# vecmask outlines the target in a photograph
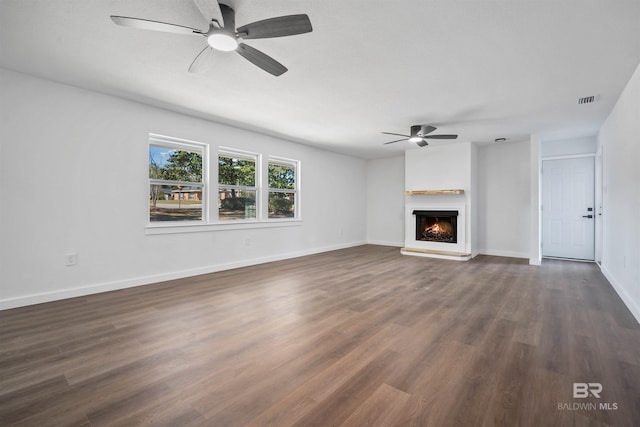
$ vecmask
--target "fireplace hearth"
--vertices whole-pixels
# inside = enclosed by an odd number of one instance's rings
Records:
[[[415,215],[415,241],[431,242],[448,243],[457,244],[457,225],[458,211],[454,210],[414,210],[412,215]]]

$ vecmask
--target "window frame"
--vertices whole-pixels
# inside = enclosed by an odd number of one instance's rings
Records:
[[[186,186],[191,187],[197,187],[201,189],[202,199],[201,218],[197,220],[154,221],[151,221],[151,206],[147,201],[147,227],[160,228],[193,225],[203,225],[208,223],[209,205],[210,196],[208,193],[209,183],[208,150],[208,144],[190,140],[150,133],[147,146],[147,157],[152,146],[165,148],[175,150],[195,152],[200,153],[202,160],[202,174],[200,182],[183,181],[152,178],[149,175],[149,164],[147,167],[147,193],[152,185]]]
[[[147,197],[146,204],[145,235],[157,235],[224,231],[233,230],[245,230],[263,228],[296,227],[303,225],[301,210],[301,161],[279,156],[272,156],[265,152],[255,152],[221,146],[211,143],[206,143],[149,132],[147,145],[146,188]],[[165,180],[160,180],[149,177],[149,150],[151,145],[162,146],[172,149],[185,149],[191,151],[201,151],[203,164],[202,181],[197,183],[189,182],[181,183],[190,186],[197,185],[202,187],[202,215],[200,220],[157,221],[151,222],[149,197],[151,181],[162,184]],[[220,221],[218,217],[219,180],[218,169],[218,162],[212,159],[214,152],[233,157],[247,158],[255,161],[256,169],[256,180],[255,184],[256,198],[256,218]],[[268,161],[276,163],[295,165],[296,175],[296,191],[295,217],[269,218],[268,207],[269,190],[268,185]],[[178,181],[170,181],[166,185],[172,185]],[[251,191],[253,187],[243,186]]]
[[[286,221],[299,220],[301,215],[300,182],[300,161],[288,158],[276,156],[267,156],[266,169],[267,176],[266,185],[266,197],[267,201],[266,208],[266,213],[265,213],[267,221]],[[278,193],[294,193],[294,217],[276,218],[269,218],[269,208],[268,204],[269,196],[271,192]],[[272,188],[269,186],[268,177],[269,165],[273,163],[277,165],[292,166],[294,169],[295,176],[293,189],[284,189]]]
[[[217,151],[216,164],[216,197],[217,205],[215,217],[217,224],[232,224],[255,223],[263,221],[262,208],[262,159],[262,155],[258,153],[225,147],[220,146]],[[220,219],[220,193],[221,189],[229,189],[239,191],[255,192],[255,218],[231,219]],[[254,161],[255,167],[254,186],[236,185],[220,183],[219,176],[219,161],[220,157],[228,157],[236,159]]]

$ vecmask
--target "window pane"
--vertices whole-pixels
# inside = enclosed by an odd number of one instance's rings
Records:
[[[149,178],[177,181],[198,182],[202,182],[203,161],[201,152],[184,149],[169,148],[155,145],[149,145]]]
[[[269,209],[268,218],[290,218],[295,216],[295,193],[291,192],[269,192]]]
[[[233,220],[256,219],[256,190],[239,190],[227,188],[220,188],[219,193],[219,220]]]
[[[220,155],[218,159],[218,180],[219,184],[255,187],[256,179],[256,162],[253,160],[241,159]]]
[[[268,172],[269,188],[280,189],[295,189],[296,173],[295,166],[288,164],[269,163],[268,168]]]
[[[150,204],[150,216],[149,218],[151,222],[166,221],[185,221],[202,220],[202,186],[178,186],[151,184],[149,200]]]

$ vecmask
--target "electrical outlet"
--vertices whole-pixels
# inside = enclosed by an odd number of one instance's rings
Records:
[[[77,253],[68,253],[64,255],[65,259],[65,265],[68,266],[73,266],[77,265],[78,259]]]

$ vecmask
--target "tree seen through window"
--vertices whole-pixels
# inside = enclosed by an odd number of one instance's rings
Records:
[[[268,167],[268,181],[269,185],[268,206],[269,204],[268,214],[269,218],[288,218],[295,217],[295,209],[297,189],[296,180],[296,165],[292,163],[279,163],[275,161],[270,161]]]
[[[203,219],[203,160],[202,149],[189,149],[178,144],[171,144],[167,142],[160,145],[149,144],[149,163],[150,197],[149,218],[150,222],[165,221],[190,221]]]
[[[219,154],[218,159],[219,207],[218,212],[219,220],[237,220],[256,219],[256,198],[257,194],[256,179],[256,159],[224,154]]]

